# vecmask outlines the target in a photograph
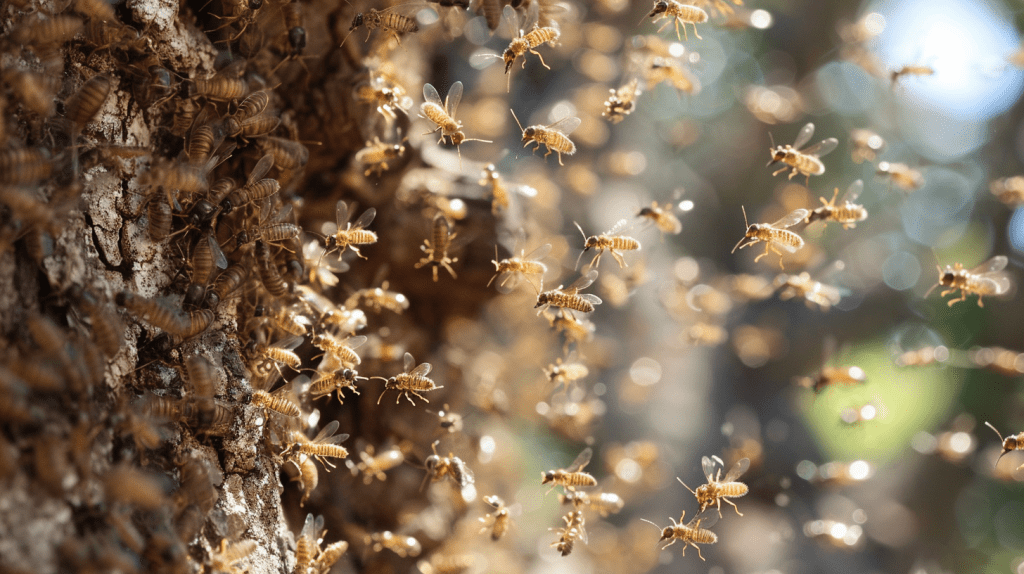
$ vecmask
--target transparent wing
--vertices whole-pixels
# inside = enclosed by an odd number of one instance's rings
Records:
[[[503,294],[508,294],[515,290],[519,283],[522,277],[522,273],[517,271],[505,271],[498,276],[498,282],[496,289]]]
[[[859,179],[850,184],[839,201],[841,203],[852,202],[856,201],[859,196],[863,192],[864,186],[863,180]]]
[[[566,290],[567,291],[575,290],[578,291],[590,286],[596,279],[598,275],[598,271],[596,269],[592,269],[572,283]]]
[[[536,248],[522,258],[525,260],[537,260],[542,259],[549,255],[552,250],[552,244],[548,243],[540,246]]]
[[[588,465],[592,457],[593,452],[591,448],[587,447],[579,454],[570,466],[565,469],[565,471],[571,473],[580,471]]]
[[[790,253],[794,253],[797,251],[797,247],[795,246],[779,242],[775,242],[776,245],[781,247]]]
[[[349,438],[349,434],[342,434],[338,435],[330,436],[321,440],[319,444],[338,444],[345,441]]]
[[[804,220],[810,212],[805,209],[797,209],[792,212],[783,218],[771,224],[772,227],[782,229],[790,227]]]
[[[1001,255],[993,257],[979,265],[970,271],[970,273],[979,274],[986,274],[1001,271],[1008,265],[1008,257]]]
[[[534,1],[529,4],[524,22],[523,29],[528,30],[532,29],[539,22],[539,2]]]
[[[300,536],[306,538],[310,540],[315,540],[314,523],[314,517],[310,512],[306,518]]]
[[[250,186],[264,178],[264,177],[274,165],[274,156],[271,154],[266,154],[259,160],[247,179],[247,184]]]
[[[792,146],[794,149],[799,149],[807,143],[813,135],[815,128],[814,123],[807,123],[800,131]]]
[[[340,422],[336,420],[330,423],[323,428],[316,436],[311,442],[319,443],[328,437],[334,434],[340,426]]]
[[[293,350],[302,344],[304,337],[300,335],[293,335],[278,341],[271,345],[272,347],[285,349],[288,350]]]
[[[1012,283],[1009,274],[1005,272],[996,272],[980,278],[977,291],[981,295],[1000,295],[1009,291]]]
[[[615,235],[624,230],[629,222],[625,219],[621,219],[611,228],[605,232],[605,235]]]
[[[572,116],[574,117],[567,117],[557,121],[555,123],[545,126],[549,129],[555,130],[560,132],[564,135],[569,135],[581,125],[581,118]]]
[[[415,363],[413,357],[410,353],[406,352],[404,355],[404,371],[408,373],[413,367]]]
[[[336,207],[336,221],[338,229],[342,229],[349,219],[349,206],[344,200],[338,200]]]
[[[425,102],[433,103],[442,107],[443,109],[444,105],[437,91],[432,84],[426,83],[423,87],[423,93]]]
[[[709,483],[714,479],[714,473],[716,466],[714,461],[710,458],[705,456],[706,457],[702,457],[702,469]]]
[[[502,21],[506,23],[510,30],[513,38],[518,37],[520,29],[519,26],[518,15],[515,10],[511,5],[506,5],[502,13]]]
[[[599,305],[603,302],[598,296],[591,294],[583,294],[578,296],[583,300],[588,302],[593,305]]]
[[[703,512],[696,515],[686,526],[689,528],[693,528],[698,527],[702,529],[707,529],[715,525],[721,517],[715,508],[708,508]]]
[[[837,148],[839,141],[835,138],[828,138],[804,150],[799,150],[806,155],[810,155],[818,157],[826,155]]]
[[[226,269],[228,265],[227,259],[215,237],[212,233],[206,236],[209,243],[215,266],[221,269]]]
[[[350,349],[355,349],[365,344],[368,339],[366,336],[361,335],[359,336],[349,337],[344,341],[344,345]]]
[[[376,209],[371,207],[364,212],[356,221],[352,226],[352,229],[361,229],[366,227],[372,222],[376,215]]]
[[[422,363],[409,373],[412,377],[424,377],[430,373],[432,366],[430,363]]]
[[[750,460],[747,458],[743,458],[736,463],[728,472],[721,482],[731,482],[748,470],[750,465]]]
[[[464,87],[462,81],[456,81],[450,88],[445,101],[445,109],[450,117],[454,118],[463,94]]]

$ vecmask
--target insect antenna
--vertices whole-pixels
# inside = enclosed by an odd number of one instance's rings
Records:
[[[941,266],[937,265],[937,269],[939,272],[940,280],[935,283],[932,287],[930,287],[923,297],[927,298],[933,290],[941,284],[942,271]]]
[[[748,237],[746,234],[734,247],[731,252],[732,253],[736,251],[744,241],[748,239]],[[749,231],[749,225],[747,221],[747,217],[745,213],[745,206],[740,205],[743,212],[745,225]]]
[[[521,131],[525,131],[522,126],[514,112],[510,107],[510,111],[512,114],[517,123],[517,124]]]
[[[579,268],[579,264],[583,254],[589,250],[589,247],[587,246],[588,238],[581,228],[578,223],[574,221],[574,224],[579,230],[584,239],[584,244],[585,242],[584,248],[581,252],[573,269],[576,270]]]
[[[1001,434],[993,425],[986,421],[986,425],[994,431],[1000,439],[1001,443],[1005,442]],[[1004,446],[1003,451],[997,459],[996,464],[1003,456],[1009,452]]]
[[[776,147],[773,136],[771,132],[769,132],[770,142],[771,143],[770,152],[772,153],[773,159],[765,166],[767,167],[772,165],[778,161],[774,157],[774,152]]]
[[[657,524],[649,520],[645,519],[641,519],[642,521],[652,525],[656,527],[659,531],[662,530],[662,527],[658,526]]]
[[[677,477],[677,481],[678,481],[689,491],[696,496],[696,492],[686,485],[681,479],[682,478]]]

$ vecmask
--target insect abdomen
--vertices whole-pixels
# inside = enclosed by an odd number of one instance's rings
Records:
[[[529,48],[535,48],[545,43],[556,41],[559,37],[559,33],[557,29],[550,27],[536,29],[525,35],[524,39],[529,44]]]

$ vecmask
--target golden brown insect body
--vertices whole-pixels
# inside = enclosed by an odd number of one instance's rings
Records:
[[[334,435],[341,424],[337,421],[332,421],[319,432],[314,439],[310,440],[301,431],[292,431],[292,443],[282,452],[282,456],[303,455],[316,459],[327,467],[336,468],[327,458],[347,458],[348,450],[338,444],[348,439],[348,434]]]
[[[434,123],[437,127],[427,134],[441,131],[441,136],[438,143],[442,143],[447,136],[452,144],[456,146],[461,163],[460,144],[467,141],[476,141],[492,143],[488,140],[474,139],[467,138],[462,129],[462,123],[455,119],[456,111],[461,99],[464,87],[461,81],[457,81],[451,86],[443,104],[436,89],[429,83],[425,84],[423,90],[424,102],[421,106],[421,116]]]
[[[378,9],[371,8],[366,14],[360,13],[355,16],[350,29],[350,33],[361,25],[365,25],[368,33],[367,40],[371,31],[377,29],[383,30],[392,34],[400,45],[400,35],[417,32],[419,28],[415,18],[401,13],[392,8]]]
[[[822,368],[820,372],[813,376],[809,377],[803,377],[797,380],[798,384],[811,389],[817,394],[832,386],[841,385],[851,385],[864,384],[866,381],[866,375],[863,369],[856,366],[836,367],[829,367],[827,366]]]
[[[178,309],[163,301],[147,298],[125,291],[118,294],[115,298],[117,304],[126,308],[136,315],[157,327],[173,335],[181,335],[189,331],[190,326],[188,318]]]
[[[1003,203],[1014,208],[1024,204],[1024,176],[1013,176],[992,181],[989,186],[990,191],[994,195]]]
[[[251,404],[255,407],[270,410],[283,415],[291,417],[298,417],[301,413],[300,407],[287,397],[284,391],[288,387],[284,387],[272,393],[262,390],[256,390],[252,392]]]
[[[462,459],[449,453],[447,457],[443,457],[437,454],[436,447],[439,441],[433,441],[432,446],[433,453],[423,461],[427,471],[424,481],[436,482],[450,476],[460,489],[464,489],[474,484],[475,480],[474,474]]]
[[[929,76],[935,74],[935,70],[929,66],[919,65],[905,65],[891,72],[890,77],[891,83],[893,87],[900,78],[908,76]]]
[[[1001,441],[1002,451],[996,462],[998,464],[999,459],[1006,454],[1015,450],[1024,450],[1024,431],[1015,435],[1008,435],[1004,438],[994,426],[988,422],[984,423],[995,432]],[[1024,464],[1021,464],[1017,469],[1018,471],[1024,468]]]
[[[699,557],[704,560],[698,544],[715,544],[718,539],[716,534],[706,529],[715,524],[720,516],[710,511],[701,512],[688,523],[684,525],[685,511],[683,511],[678,522],[670,517],[672,525],[662,528],[649,521],[645,521],[661,529],[661,541],[670,541],[661,548],[666,548],[678,541],[684,543],[683,555],[685,555],[686,546],[693,546],[698,552]]]
[[[407,108],[411,106],[413,102],[407,95],[405,89],[396,82],[390,82],[386,75],[371,73],[370,80],[359,83],[353,90],[353,96],[356,102],[375,106],[377,112],[389,120],[396,120],[398,111],[405,113]]]
[[[568,287],[564,288],[560,286],[553,290],[542,292],[538,296],[535,308],[540,308],[539,314],[549,307],[553,306],[586,314],[594,311],[596,305],[601,304],[601,299],[595,295],[589,294],[578,294],[581,290],[591,285],[597,277],[598,273],[596,269],[591,269]]]
[[[502,13],[503,21],[507,23],[513,37],[511,42],[502,55],[505,65],[505,73],[508,74],[516,59],[520,57],[524,58],[523,65],[525,69],[525,56],[527,52],[537,55],[544,67],[550,69],[539,52],[534,49],[546,43],[556,43],[559,37],[559,31],[553,27],[539,27],[536,23],[536,3],[532,3],[526,27],[533,26],[529,33],[519,26],[518,15],[512,6],[505,6]]]
[[[418,556],[422,552],[422,547],[418,540],[411,536],[400,535],[387,531],[378,532],[372,533],[364,537],[364,543],[376,552],[380,552],[386,548],[401,557],[411,556],[412,557]]]
[[[771,251],[780,256],[780,268],[784,268],[782,262],[782,253],[774,246],[779,246],[789,252],[793,253],[804,246],[804,240],[797,234],[786,229],[803,221],[808,217],[809,213],[807,209],[799,209],[795,210],[782,219],[771,224],[747,224],[744,207],[743,212],[747,229],[744,237],[734,247],[732,252],[760,242],[765,242],[765,252],[755,258],[755,263]]]
[[[511,527],[512,522],[510,509],[506,506],[504,501],[499,496],[484,496],[483,501],[494,510],[479,519],[482,524],[481,533],[485,532],[489,530],[491,539],[498,542],[508,531]]]
[[[873,131],[867,129],[857,128],[850,131],[850,140],[852,147],[851,155],[854,162],[859,164],[865,161],[874,161],[876,157],[885,147],[885,141],[880,135]]]
[[[861,205],[853,203],[859,196],[863,188],[863,180],[855,180],[847,189],[837,206],[836,201],[839,189],[835,188],[832,200],[827,202],[824,197],[820,198],[822,206],[815,209],[808,215],[807,222],[812,223],[816,221],[833,222],[840,223],[844,229],[855,228],[857,223],[868,218],[868,211]]]
[[[238,99],[244,97],[248,92],[248,84],[241,78],[235,78],[223,76],[216,76],[210,79],[199,79],[193,80],[191,84],[190,95],[191,97],[203,96],[209,99],[225,101]]]
[[[435,384],[433,380],[427,377],[432,367],[430,363],[422,363],[413,369],[414,360],[411,354],[407,352],[404,356],[404,372],[386,379],[382,377],[370,377],[385,380],[385,388],[378,400],[378,404],[387,390],[396,390],[400,392],[396,398],[396,405],[403,394],[413,405],[415,404],[410,395],[415,395],[426,402],[430,402],[419,393],[443,388]]]
[[[703,512],[711,506],[716,506],[718,510],[718,515],[721,516],[720,503],[724,501],[729,504],[733,505],[738,515],[742,516],[737,507],[729,498],[741,497],[748,493],[749,489],[745,483],[734,481],[749,468],[750,462],[749,458],[743,458],[734,465],[723,478],[721,474],[723,463],[716,457],[712,458],[702,457],[702,468],[707,479],[707,483],[698,487],[695,492],[679,479],[680,483],[694,494],[700,505],[699,512]]]
[[[557,530],[559,537],[551,546],[556,548],[563,557],[572,553],[576,539],[587,542],[587,536],[585,528],[585,520],[582,511],[574,510],[562,517],[566,525],[562,528]]]
[[[682,24],[683,37],[686,37],[686,23],[693,25],[695,36],[699,39],[703,39],[697,31],[696,24],[708,22],[708,13],[695,6],[681,3],[677,0],[655,0],[652,10],[648,15],[655,22],[665,18],[673,19],[678,40],[682,40],[679,35],[681,22]],[[658,32],[660,33],[668,23],[667,21]]]
[[[309,149],[302,143],[284,138],[271,136],[265,136],[255,140],[255,144],[260,153],[273,155],[275,159],[275,165],[284,170],[296,169],[305,165],[309,158]]]
[[[596,267],[599,263],[600,258],[606,250],[613,256],[622,269],[626,264],[619,251],[641,250],[640,242],[631,237],[618,234],[627,226],[627,220],[622,219],[612,228],[603,234],[587,237],[578,223],[575,224],[586,242],[580,256],[594,248],[597,252],[589,265],[588,269]],[[578,257],[577,268],[579,263]]]
[[[621,122],[627,116],[632,113],[636,105],[636,101],[642,92],[639,86],[639,81],[636,77],[629,82],[618,89],[610,89],[611,96],[604,103],[605,109],[601,115],[605,117],[614,124]]]
[[[617,494],[608,492],[591,495],[581,491],[568,491],[563,494],[559,495],[561,504],[572,504],[575,508],[580,509],[586,507],[598,512],[602,517],[606,517],[612,514],[615,514],[622,510],[625,504],[622,498]]]
[[[361,364],[361,357],[354,351],[368,341],[366,336],[356,336],[340,339],[326,332],[319,332],[312,338],[311,343],[325,353],[331,355],[340,361],[345,368],[351,368]]]
[[[109,78],[103,75],[97,75],[86,82],[77,93],[66,101],[67,118],[73,123],[76,129],[80,129],[90,122],[99,111],[109,94],[111,87],[111,82]]]
[[[786,300],[797,297],[804,299],[809,307],[817,305],[822,311],[826,311],[841,301],[843,293],[839,288],[821,282],[812,278],[808,272],[805,271],[795,275],[779,274],[772,284],[779,290],[779,300]]]
[[[35,182],[49,178],[53,171],[53,164],[48,150],[41,148],[17,148],[0,151],[0,184],[21,185]]]
[[[457,233],[451,233],[447,218],[442,214],[438,213],[434,218],[432,228],[432,239],[426,239],[420,249],[426,254],[414,267],[418,269],[428,264],[433,264],[433,282],[438,282],[438,268],[443,267],[449,272],[453,279],[458,278],[450,264],[458,261],[457,257],[453,258],[448,255],[448,250]]]
[[[823,175],[826,169],[820,158],[834,150],[838,144],[838,140],[834,138],[829,138],[811,146],[805,149],[800,149],[810,140],[814,132],[814,123],[808,123],[803,127],[792,145],[774,146],[769,150],[772,157],[768,167],[780,161],[786,165],[772,173],[773,176],[792,168],[789,180],[799,173],[806,175],[808,183],[810,175]]]
[[[562,384],[567,391],[570,386],[588,376],[589,370],[585,364],[578,362],[573,362],[563,363],[561,358],[558,358],[555,363],[549,365],[542,370],[549,380],[556,385]]]
[[[345,307],[349,308],[366,307],[377,313],[387,310],[400,315],[409,308],[409,299],[401,292],[389,290],[389,281],[383,281],[380,287],[356,290],[345,302]]]
[[[370,245],[377,242],[378,238],[377,233],[364,229],[374,220],[376,213],[376,208],[369,208],[353,223],[348,220],[351,214],[348,204],[344,200],[339,200],[336,205],[336,215],[337,231],[327,238],[325,254],[336,250],[342,252],[349,248],[361,258],[365,258],[358,249],[357,245]]]
[[[699,79],[674,58],[666,57],[655,57],[650,59],[644,70],[644,80],[647,87],[652,89],[659,84],[666,82],[677,90],[689,94],[694,94],[700,92],[701,86]]]
[[[576,152],[576,145],[567,137],[582,123],[579,117],[566,117],[546,126],[534,125],[524,129],[512,111],[513,115],[522,132],[522,141],[525,147],[532,143],[536,145],[534,152],[543,144],[546,148],[545,158],[553,152],[557,153],[560,165],[564,165],[562,161],[562,154],[571,155]]]
[[[890,182],[905,192],[911,192],[921,188],[925,182],[924,176],[920,170],[911,167],[904,163],[882,161],[878,163],[876,171],[877,175],[887,178]]]
[[[500,260],[497,259],[497,246],[496,250],[496,259],[492,261],[496,269],[496,273],[487,284],[488,288],[495,279],[500,279],[496,287],[499,292],[508,294],[518,286],[520,280],[525,279],[533,284],[527,277],[532,276],[540,276],[540,286],[534,285],[536,291],[540,292],[543,288],[543,276],[548,270],[547,266],[540,261],[550,254],[552,246],[549,242],[534,249],[529,254],[525,253],[525,249],[520,250],[520,255]]]
[[[582,471],[590,461],[593,453],[592,449],[588,447],[581,452],[570,466],[564,469],[553,470],[542,473],[542,484],[552,483],[552,489],[556,486],[561,486],[568,491],[574,491],[579,487],[589,487],[598,485],[596,479],[591,475]]]
[[[213,572],[221,571],[233,574],[240,574],[246,570],[241,569],[235,566],[236,563],[242,560],[257,549],[257,542],[254,540],[244,540],[229,544],[227,539],[222,539],[219,550],[212,552],[207,567]]]
[[[309,389],[309,393],[313,399],[317,399],[329,396],[332,392],[336,393],[339,403],[343,403],[343,396],[342,391],[346,389],[350,390],[355,394],[360,394],[355,384],[358,379],[369,380],[365,377],[361,377],[352,369],[346,368],[330,373],[318,372],[317,377],[312,383]]]
[[[368,176],[375,172],[378,177],[382,172],[389,169],[388,162],[402,156],[406,150],[403,144],[392,144],[380,141],[379,137],[375,136],[373,142],[367,141],[365,147],[358,151],[355,155],[355,161],[365,166],[364,176]]]
[[[954,298],[947,302],[949,306],[961,301],[965,301],[969,293],[978,295],[978,307],[983,307],[982,296],[997,296],[1007,293],[1012,285],[1010,274],[1004,270],[1008,262],[1008,257],[999,255],[991,258],[971,270],[965,270],[959,262],[951,266],[947,265],[945,269],[939,269],[939,281],[925,294],[925,298],[937,286],[949,287],[939,295],[943,297],[958,290],[962,293],[959,299]]]
[[[386,480],[385,472],[399,466],[405,462],[405,456],[401,449],[397,447],[389,448],[380,453],[376,453],[373,445],[368,445],[365,450],[359,452],[360,463],[345,462],[354,475],[361,474],[364,484],[371,484],[374,478],[382,482]]]
[[[667,203],[661,207],[655,200],[650,207],[641,208],[635,217],[644,218],[654,223],[661,232],[669,234],[676,234],[680,233],[682,229],[682,225],[678,218],[673,212],[673,207],[671,203]]]

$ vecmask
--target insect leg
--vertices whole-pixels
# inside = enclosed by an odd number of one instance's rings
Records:
[[[699,39],[703,39],[702,38],[697,31],[696,22],[691,22],[691,23],[693,26],[695,32],[695,36]],[[685,31],[685,22],[683,27],[684,29]]]
[[[737,505],[733,502],[724,497],[723,497],[719,500],[722,500],[729,504],[733,505],[738,515],[743,516],[741,513],[739,513]]]
[[[534,54],[537,55],[541,62],[544,67],[550,70],[551,69],[545,62],[541,54],[531,48],[529,51]],[[525,56],[524,58],[524,66],[525,64]]]
[[[787,166],[785,166],[781,168],[772,173],[773,176],[775,176],[785,171],[790,168]]]
[[[610,250],[611,255],[615,258],[618,263],[619,263],[620,269],[626,267],[624,259],[622,255],[613,250]]]
[[[692,541],[688,541],[688,544],[693,546],[697,551],[699,556],[702,560],[702,561],[705,560],[702,555],[700,549],[698,545]]]

